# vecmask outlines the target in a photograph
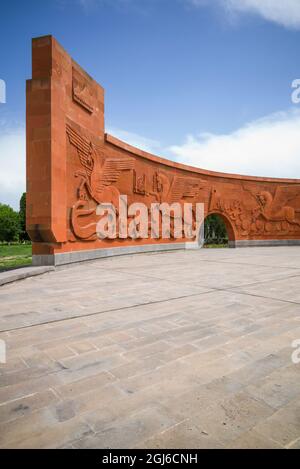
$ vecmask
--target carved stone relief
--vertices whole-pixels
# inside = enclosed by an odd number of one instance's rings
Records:
[[[85,77],[78,72],[78,71],[73,68],[72,89],[73,96],[73,100],[81,106],[90,113],[93,113],[94,108],[93,103],[93,98],[92,91]]]

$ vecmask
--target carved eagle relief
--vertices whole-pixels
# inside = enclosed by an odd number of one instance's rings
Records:
[[[275,190],[274,194],[273,194],[267,190],[262,190],[258,191],[254,185],[248,184],[244,184],[243,186],[246,191],[250,192],[252,196],[255,200],[258,206],[258,211],[263,218],[268,221],[285,221],[291,224],[300,226],[300,222],[296,218],[297,213],[300,211],[298,207],[296,209],[288,204],[293,201],[298,197],[300,186],[298,185],[278,185]],[[297,189],[297,192],[294,190]]]
[[[76,177],[81,177],[81,181],[79,189],[80,198],[83,198],[83,190],[85,186],[91,197],[95,199],[100,204],[103,200],[103,196],[107,188],[117,183],[123,171],[133,170],[135,159],[127,157],[121,158],[104,158],[101,150],[84,137],[80,135],[67,124],[67,133],[70,143],[76,148],[83,170],[78,170],[75,174]]]

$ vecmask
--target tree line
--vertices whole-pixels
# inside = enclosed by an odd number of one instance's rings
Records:
[[[19,204],[19,211],[15,211],[13,208],[8,205],[0,203],[0,242],[21,242],[28,241],[29,237],[26,231],[26,193],[23,193]]]

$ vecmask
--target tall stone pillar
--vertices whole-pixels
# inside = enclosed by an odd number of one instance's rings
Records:
[[[82,131],[92,135],[97,135],[98,140],[103,142],[104,136],[104,91],[69,55],[51,35],[33,39],[32,44],[32,79],[27,81],[26,93],[27,101],[26,121],[27,180],[27,230],[33,242],[33,250],[35,254],[52,254],[52,244],[63,243],[67,241],[67,193],[66,126],[68,121],[75,121]]]

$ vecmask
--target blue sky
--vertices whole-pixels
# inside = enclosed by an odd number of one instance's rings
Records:
[[[136,145],[167,157],[210,169],[271,176],[300,177],[300,107],[291,102],[291,82],[300,76],[299,44],[300,36],[300,2],[296,0],[161,0],[31,0],[24,1],[1,2],[0,55],[0,78],[5,80],[7,88],[7,103],[0,105],[0,159],[2,171],[0,175],[0,201],[16,206],[25,181],[24,171],[25,81],[31,74],[31,38],[52,33],[64,47],[106,90],[106,127],[108,131]]]

